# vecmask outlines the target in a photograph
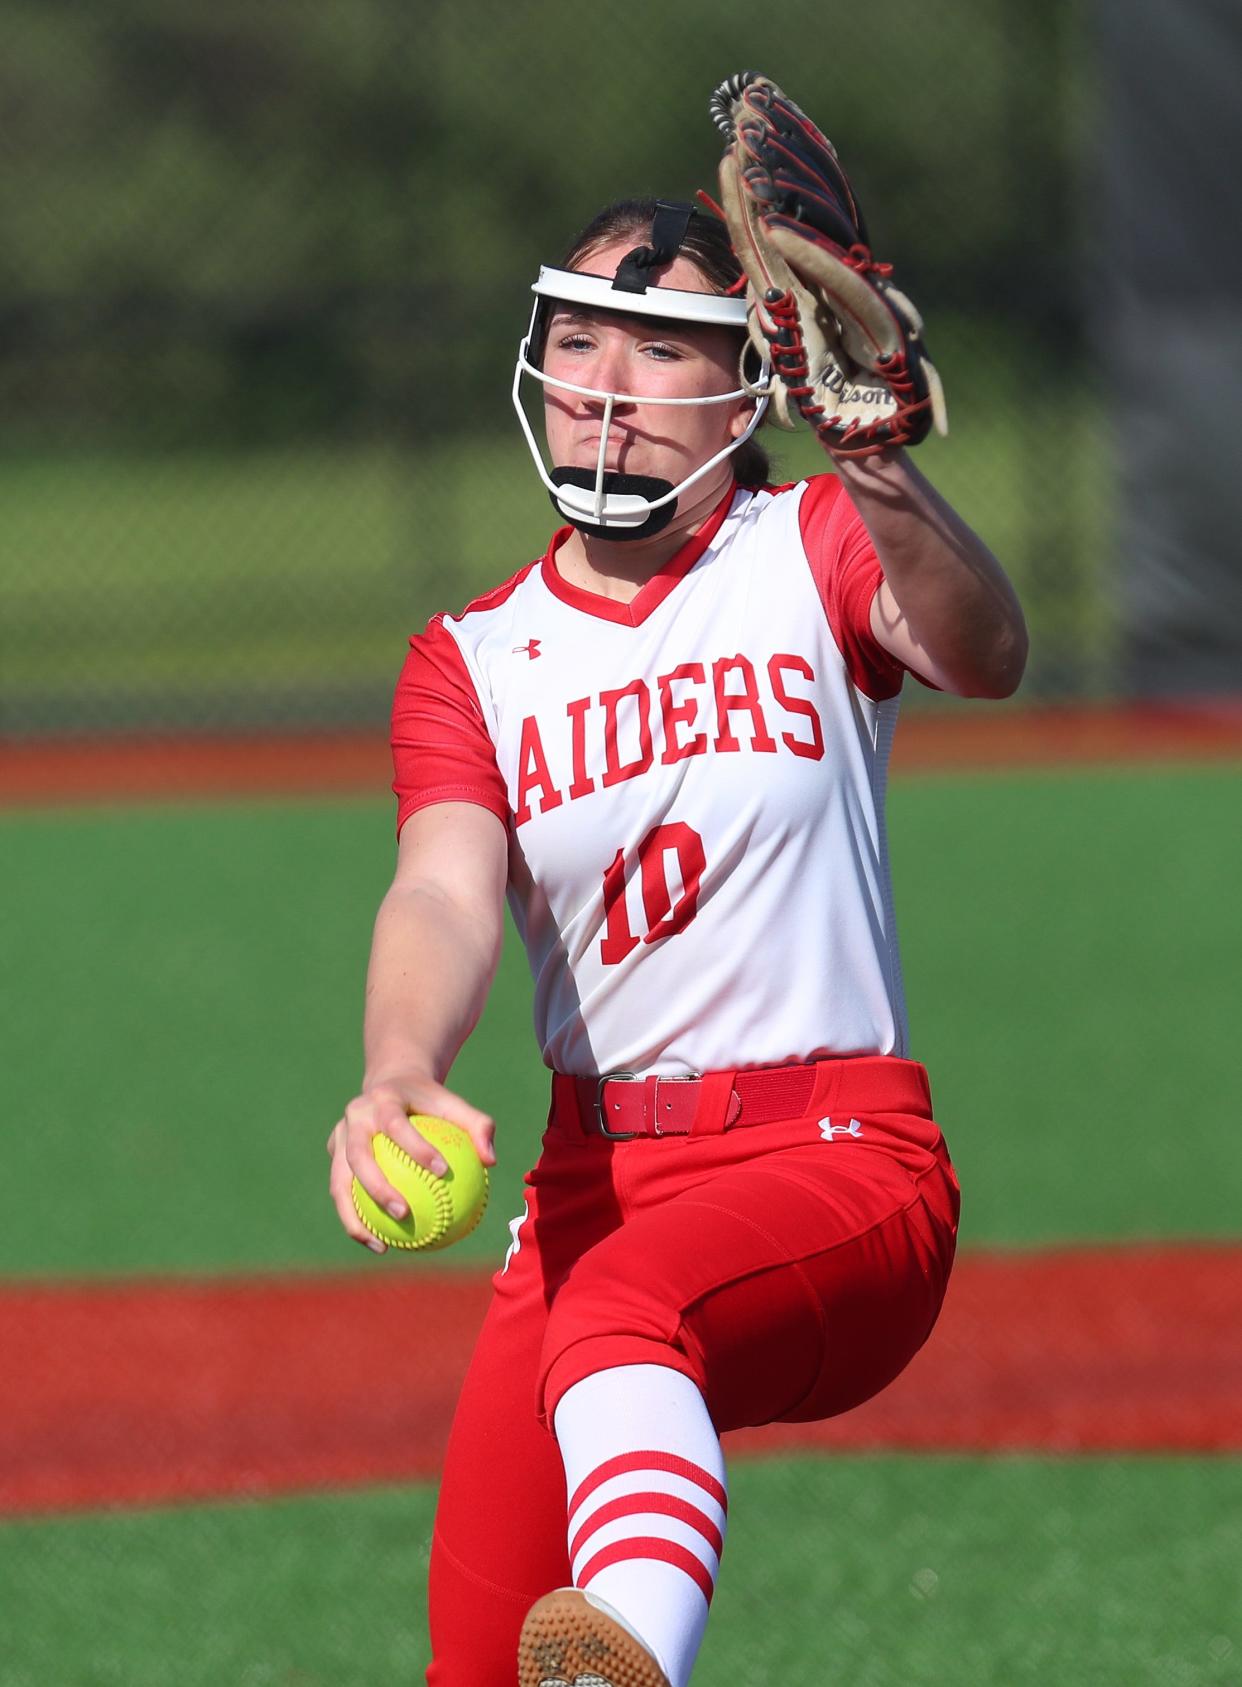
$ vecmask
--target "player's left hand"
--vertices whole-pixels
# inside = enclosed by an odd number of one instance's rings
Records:
[[[747,276],[751,339],[779,378],[774,407],[778,421],[792,427],[791,406],[813,427],[822,444],[833,453],[860,455],[918,443],[934,427],[943,434],[947,427],[941,384],[922,343],[923,323],[913,303],[890,282],[890,266],[873,259],[862,214],[833,146],[799,108],[770,80],[748,70],[723,82],[712,97],[711,112],[727,143],[720,167],[721,201],[734,248]]]

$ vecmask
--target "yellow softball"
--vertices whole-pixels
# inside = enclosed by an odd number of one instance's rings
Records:
[[[483,1215],[488,1200],[488,1174],[465,1130],[440,1118],[415,1114],[409,1119],[413,1127],[439,1150],[449,1169],[443,1177],[437,1177],[413,1160],[385,1134],[377,1134],[371,1142],[378,1168],[409,1204],[409,1214],[404,1220],[397,1220],[376,1203],[355,1177],[352,1187],[353,1205],[366,1229],[391,1247],[407,1250],[431,1250],[447,1247],[473,1230]]]

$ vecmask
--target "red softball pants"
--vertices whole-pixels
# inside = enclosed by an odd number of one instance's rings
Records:
[[[915,1062],[869,1057],[817,1063],[799,1117],[723,1130],[723,1109],[708,1110],[689,1135],[611,1141],[595,1130],[567,1080],[557,1080],[539,1162],[525,1178],[526,1201],[463,1387],[446,1456],[431,1554],[429,1687],[512,1687],[520,1623],[535,1598],[569,1581],[565,1476],[550,1425],[559,1399],[574,1383],[603,1368],[655,1362],[681,1371],[699,1386],[718,1431],[770,1422],[818,1420],[847,1411],[886,1387],[927,1339],[940,1309],[955,1248],[959,1192],[941,1134],[933,1121],[925,1070]]]

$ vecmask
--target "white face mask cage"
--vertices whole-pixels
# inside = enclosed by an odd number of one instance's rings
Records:
[[[654,512],[669,505],[752,437],[768,406],[771,383],[770,361],[763,359],[757,381],[723,394],[683,398],[652,397],[593,389],[548,376],[531,362],[530,355],[545,299],[586,305],[628,315],[652,315],[666,320],[739,327],[747,325],[745,300],[655,287],[639,294],[616,289],[609,278],[544,268],[532,290],[537,296],[528,330],[519,348],[511,396],[538,475],[567,519],[624,531],[643,525]],[[755,399],[755,410],[744,432],[666,493],[654,498],[605,490],[606,460],[615,403],[673,406],[733,403],[745,398]],[[592,488],[557,483],[550,475],[521,398],[521,379],[525,373],[542,386],[601,400],[604,406],[599,450]]]

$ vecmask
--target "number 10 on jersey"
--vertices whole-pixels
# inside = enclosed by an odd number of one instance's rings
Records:
[[[620,848],[603,874],[603,895],[606,925],[601,944],[601,960],[606,965],[616,965],[642,943],[653,943],[680,933],[696,916],[701,882],[706,863],[701,835],[684,823],[678,822],[654,827],[639,844],[636,856],[646,930],[636,936],[626,898],[627,861]],[[669,880],[670,856],[674,857],[681,888],[675,902]],[[629,870],[632,875],[634,858],[630,857]]]

